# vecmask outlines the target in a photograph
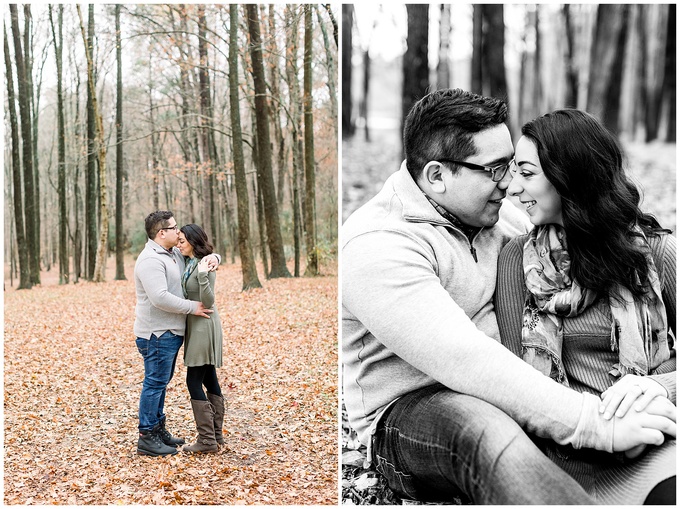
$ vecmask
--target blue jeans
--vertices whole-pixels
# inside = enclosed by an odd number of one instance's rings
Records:
[[[373,438],[373,455],[377,468],[387,479],[390,487],[404,498],[426,501],[451,501],[454,496],[464,495],[475,504],[518,505],[541,504],[594,504],[592,500],[578,483],[545,456],[515,421],[501,410],[477,398],[454,392],[439,383],[410,393],[399,399],[381,418]]]
[[[138,350],[144,359],[144,378],[139,405],[139,431],[150,431],[165,417],[164,410],[164,404],[167,386],[173,376],[177,357],[184,338],[167,331],[159,337],[152,334],[150,339],[137,338],[136,343]]]

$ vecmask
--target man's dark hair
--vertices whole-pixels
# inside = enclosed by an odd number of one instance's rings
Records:
[[[192,247],[196,258],[200,259],[208,255],[213,253],[213,247],[209,240],[205,231],[197,224],[188,224],[179,229],[184,235],[187,241]]]
[[[145,227],[148,238],[153,240],[161,229],[169,226],[169,219],[173,217],[173,213],[169,211],[163,211],[159,210],[151,213],[145,218]]]
[[[477,152],[471,137],[478,132],[505,122],[508,112],[506,103],[499,99],[481,96],[459,89],[443,89],[430,93],[418,101],[411,109],[404,123],[403,139],[407,168],[415,181],[424,167],[429,161],[441,158],[463,161]]]

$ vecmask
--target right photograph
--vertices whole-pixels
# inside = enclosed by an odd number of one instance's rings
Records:
[[[676,5],[551,4],[362,4],[342,4],[342,145],[341,316],[342,504],[565,505],[676,505]]]

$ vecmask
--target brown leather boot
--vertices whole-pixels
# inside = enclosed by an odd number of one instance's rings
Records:
[[[194,400],[192,398],[191,403],[198,434],[196,443],[192,445],[183,447],[181,451],[192,453],[198,453],[215,452],[219,450],[215,437],[213,416],[214,412],[210,401]]]
[[[207,396],[214,409],[214,414],[213,418],[215,435],[215,439],[218,444],[222,445],[224,444],[223,431],[223,425],[226,402],[223,396],[207,393]]]

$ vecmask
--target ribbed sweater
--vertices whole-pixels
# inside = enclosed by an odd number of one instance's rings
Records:
[[[564,336],[562,358],[571,388],[579,392],[588,392],[598,396],[613,384],[614,380],[608,373],[618,360],[618,352],[611,351],[610,338],[612,318],[607,298],[601,298],[579,316],[563,319]],[[526,292],[522,263],[523,246],[529,236],[525,235],[509,241],[500,255],[495,299],[498,324],[502,343],[518,356],[522,356],[521,334],[523,310]],[[648,239],[660,280],[662,296],[666,309],[669,327],[675,332],[676,322],[676,239],[671,235],[664,234]],[[672,403],[676,403],[675,348],[671,350],[671,359],[662,364],[651,377],[663,385],[667,390]]]
[[[634,460],[624,461],[608,454],[589,450],[581,454],[547,441],[541,447],[546,455],[561,468],[579,482],[598,504],[613,505],[642,504],[655,485],[676,474],[676,441],[667,439],[661,447],[649,447],[647,452]],[[611,315],[607,299],[600,299],[579,316],[563,319],[564,335],[562,358],[571,388],[576,391],[599,395],[615,382],[608,373],[618,358],[618,352],[612,352],[610,347]],[[522,354],[521,336],[522,316],[526,290],[523,274],[522,259],[523,245],[527,238],[526,234],[509,242],[500,255],[495,299],[498,324],[502,343],[520,358]],[[666,234],[648,239],[660,280],[663,300],[666,308],[669,327],[675,332],[676,322],[676,241],[673,236]],[[672,402],[676,402],[675,348],[672,348],[670,359],[659,367],[652,377],[665,387]]]

